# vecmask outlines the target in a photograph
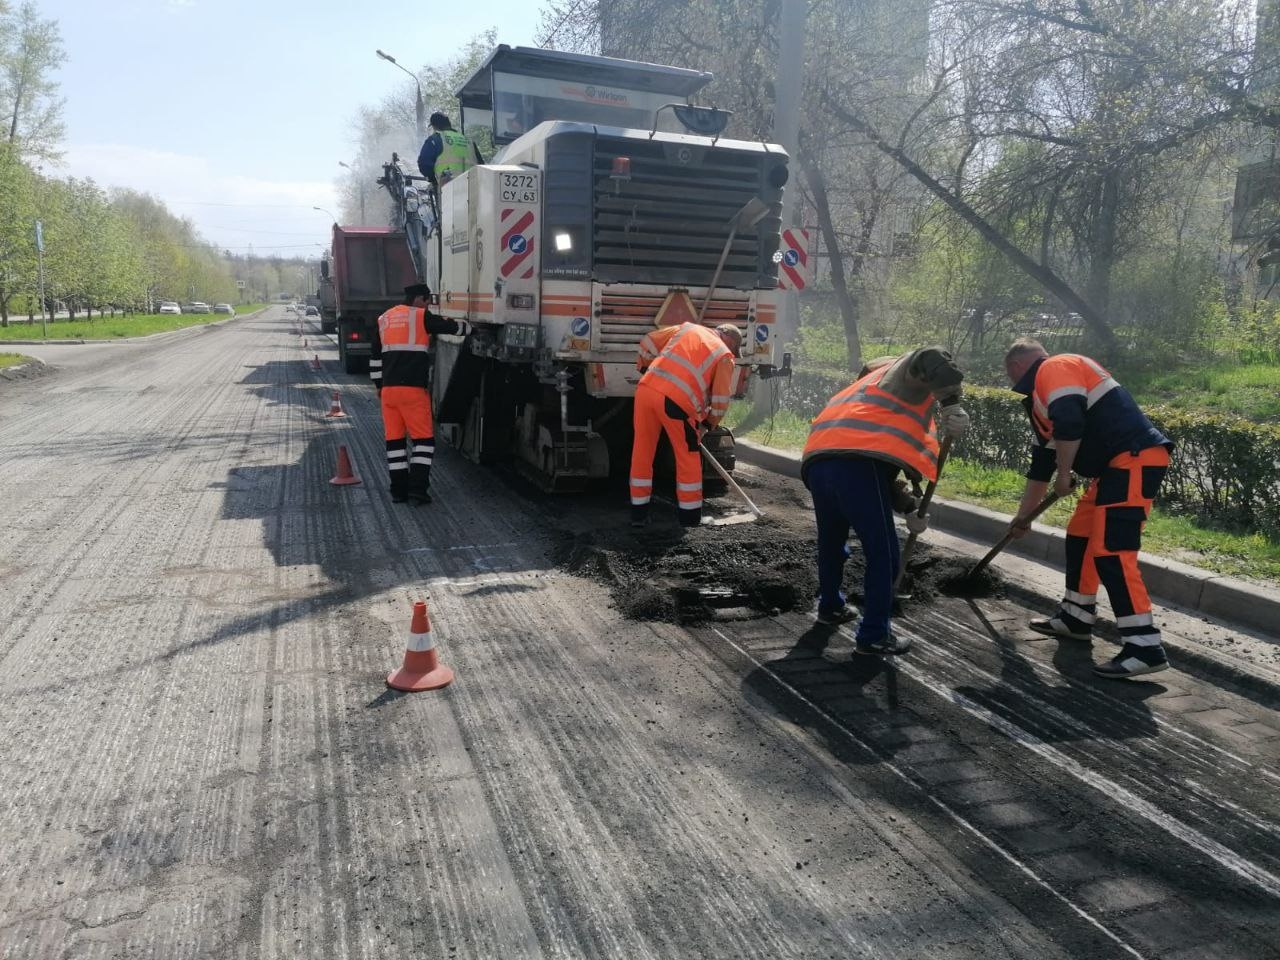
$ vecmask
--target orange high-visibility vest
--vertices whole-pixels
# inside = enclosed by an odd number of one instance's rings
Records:
[[[814,420],[804,450],[802,463],[833,454],[857,454],[884,460],[906,469],[910,474],[932,481],[936,479],[939,444],[933,432],[932,408],[935,399],[929,395],[920,404],[910,404],[877,385],[895,363],[874,370],[834,396]]]
[[[383,351],[420,352],[426,353],[430,344],[430,337],[425,327],[425,309],[403,305],[397,305],[384,312],[378,319],[379,336]]]
[[[694,421],[709,420],[714,426],[726,415],[731,397],[734,371],[732,354],[719,336],[712,330],[694,322],[652,331],[642,339],[636,367],[646,370],[639,382],[673,400]]]

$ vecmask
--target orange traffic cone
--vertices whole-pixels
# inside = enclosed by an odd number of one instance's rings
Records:
[[[329,411],[326,415],[327,418],[344,418],[346,415],[342,408],[340,391],[335,390],[332,395],[331,407]]]
[[[321,370],[321,364],[319,360],[318,355],[313,355],[313,360],[311,363],[311,370]]]
[[[414,605],[411,626],[402,667],[389,674],[386,679],[387,687],[409,693],[442,688],[453,682],[454,674],[450,668],[439,663],[434,642],[431,637],[430,626],[425,602],[417,601]]]
[[[362,482],[360,478],[354,474],[346,445],[340,445],[338,451],[337,474],[329,481],[333,485],[354,485]]]

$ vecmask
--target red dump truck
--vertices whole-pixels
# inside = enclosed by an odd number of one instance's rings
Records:
[[[403,232],[388,228],[350,227],[334,225],[330,260],[340,357],[347,373],[355,374],[367,371],[373,325],[382,312],[403,301],[403,288],[416,282],[416,273]]]

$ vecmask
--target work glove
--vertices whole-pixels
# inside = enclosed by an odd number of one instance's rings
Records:
[[[954,439],[959,439],[966,433],[970,425],[970,416],[958,402],[941,408],[941,425],[945,435]]]
[[[894,481],[891,493],[892,506],[895,512],[902,514],[913,513],[918,507],[918,501],[908,488],[908,482],[904,479],[900,478]]]
[[[469,335],[473,329],[471,324],[468,321],[458,320],[455,323],[457,327],[454,335],[465,337]]]
[[[915,513],[911,513],[906,516],[905,521],[909,533],[917,536],[922,534],[928,527],[928,518],[927,514],[922,517]]]

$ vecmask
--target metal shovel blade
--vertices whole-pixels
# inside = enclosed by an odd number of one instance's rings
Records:
[[[710,526],[723,526],[736,525],[754,522],[758,518],[750,513],[736,513],[720,517],[711,517],[705,518],[701,521],[703,525]]]

